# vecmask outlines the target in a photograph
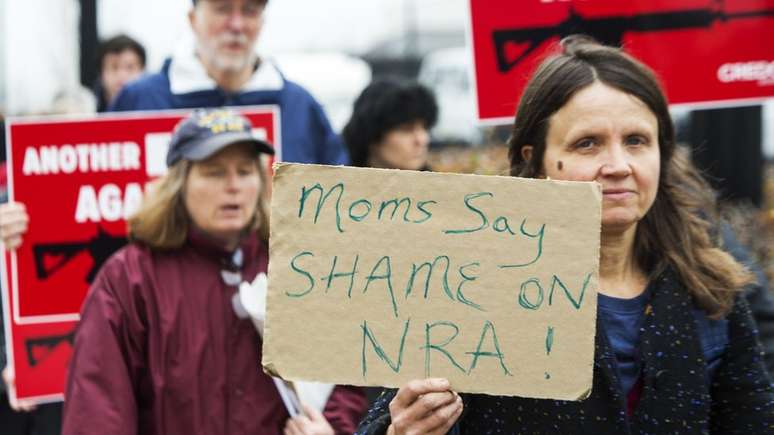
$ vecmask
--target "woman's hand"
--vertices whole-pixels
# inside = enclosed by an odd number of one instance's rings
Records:
[[[450,389],[449,380],[436,378],[436,379],[413,380],[401,387],[389,406],[392,424],[388,428],[387,435],[420,434],[445,434],[461,415],[463,408],[461,397]]]
[[[35,403],[30,401],[22,400],[11,400],[9,394],[9,402],[10,406],[14,411],[19,412],[29,412],[35,410],[37,407]],[[6,385],[9,391],[15,390],[15,377],[12,371],[7,367],[2,370],[2,378]]]
[[[302,404],[304,414],[292,418],[287,421],[284,431],[284,435],[333,435],[335,432],[323,415],[316,409],[305,404]]]
[[[24,203],[12,202],[0,205],[0,238],[4,244],[6,249],[10,250],[14,250],[20,246],[22,242],[22,236],[27,230],[29,219]]]

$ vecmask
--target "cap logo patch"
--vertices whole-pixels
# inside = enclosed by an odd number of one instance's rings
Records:
[[[204,128],[209,129],[212,134],[217,134],[225,132],[243,132],[246,128],[246,124],[244,119],[227,110],[216,110],[205,114],[197,120],[197,126]]]

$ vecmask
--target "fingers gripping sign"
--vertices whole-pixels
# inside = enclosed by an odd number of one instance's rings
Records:
[[[334,435],[334,430],[323,415],[323,414],[313,407],[302,403],[304,413],[292,418],[287,421],[284,431],[284,435]]]
[[[0,237],[6,249],[13,250],[19,247],[22,242],[22,237],[27,230],[29,219],[24,204],[16,202],[9,203],[0,205]]]
[[[463,408],[461,397],[455,392],[451,390],[448,380],[437,378],[414,380],[401,387],[389,406],[392,423],[388,430],[388,435],[419,434],[445,434],[461,415]]]

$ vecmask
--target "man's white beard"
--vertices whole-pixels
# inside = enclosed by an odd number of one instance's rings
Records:
[[[231,55],[222,53],[218,49],[219,41],[213,41],[205,42],[197,39],[197,52],[200,57],[205,63],[209,63],[211,67],[220,72],[234,74],[243,72],[247,68],[252,69],[254,63],[257,56],[254,52],[252,46],[242,55]],[[247,45],[247,41],[242,41],[241,42]]]

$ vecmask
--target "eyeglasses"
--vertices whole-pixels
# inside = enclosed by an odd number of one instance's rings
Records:
[[[206,2],[215,14],[225,17],[230,16],[234,13],[236,9],[235,2],[226,0],[211,0]],[[239,9],[241,16],[253,18],[260,16],[263,11],[265,6],[262,2],[253,0],[246,0]]]

